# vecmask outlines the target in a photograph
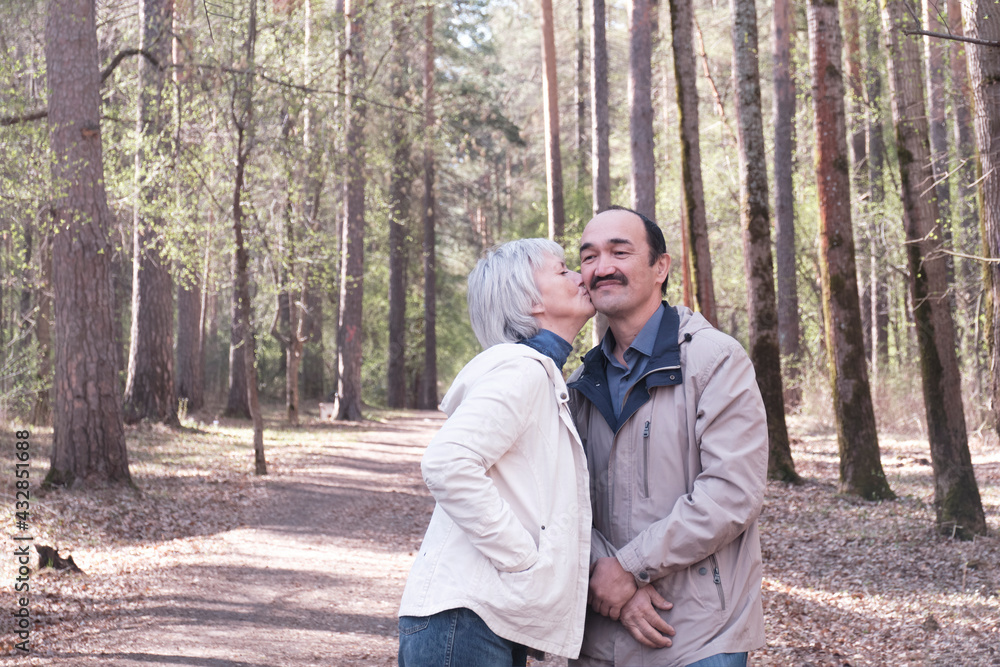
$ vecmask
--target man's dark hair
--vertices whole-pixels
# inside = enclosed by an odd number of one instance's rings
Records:
[[[644,225],[647,237],[647,241],[649,246],[649,266],[654,265],[659,258],[666,253],[666,246],[663,234],[657,223],[649,218],[645,215],[627,207],[616,205],[611,205],[604,210],[616,210],[629,212],[635,215],[641,219]],[[665,294],[669,276],[667,276],[661,286],[661,293]]]

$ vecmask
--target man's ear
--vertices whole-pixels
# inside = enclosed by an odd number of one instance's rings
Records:
[[[658,282],[661,284],[667,280],[671,264],[671,258],[669,254],[665,253],[657,259],[656,266],[656,274]]]

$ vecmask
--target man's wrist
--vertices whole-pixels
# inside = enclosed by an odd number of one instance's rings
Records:
[[[650,572],[644,567],[638,555],[634,549],[630,548],[631,545],[627,545],[619,551],[616,557],[622,568],[633,576],[637,587],[641,587],[651,583],[652,579]]]

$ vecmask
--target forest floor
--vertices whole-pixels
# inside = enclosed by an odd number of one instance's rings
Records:
[[[0,562],[0,665],[282,667],[395,664],[397,607],[404,582],[433,506],[419,474],[419,458],[443,416],[432,412],[372,412],[373,421],[353,424],[320,423],[314,402],[298,430],[283,425],[277,406],[268,409],[265,437],[270,474],[262,478],[252,474],[251,430],[246,422],[186,419],[181,430],[145,425],[127,431],[131,471],[138,490],[36,492],[48,465],[51,430],[31,432],[31,544],[57,547],[62,556],[70,554],[83,573],[45,569],[30,572],[30,654],[15,650],[15,553],[13,432],[3,432],[0,491],[7,506],[1,521],[8,537]],[[973,459],[992,535],[966,543],[938,536],[933,529],[933,490],[927,443],[920,438],[881,434],[882,462],[898,500],[876,504],[837,495],[838,456],[835,434],[792,417],[793,452],[804,486],[769,483],[761,524],[765,571],[764,594],[768,647],[752,654],[752,665],[830,667],[873,665],[1000,665],[1000,447],[992,436],[972,435]],[[551,658],[542,665],[565,665],[565,660]]]

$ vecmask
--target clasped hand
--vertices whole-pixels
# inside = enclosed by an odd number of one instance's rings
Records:
[[[638,588],[633,575],[622,568],[616,557],[600,558],[596,563],[591,574],[589,593],[590,606],[595,611],[614,620],[620,620],[623,625],[638,642],[651,648],[663,648],[671,645],[670,637],[674,636],[675,630],[661,618],[657,611],[672,609],[672,604],[664,599],[651,584]]]

